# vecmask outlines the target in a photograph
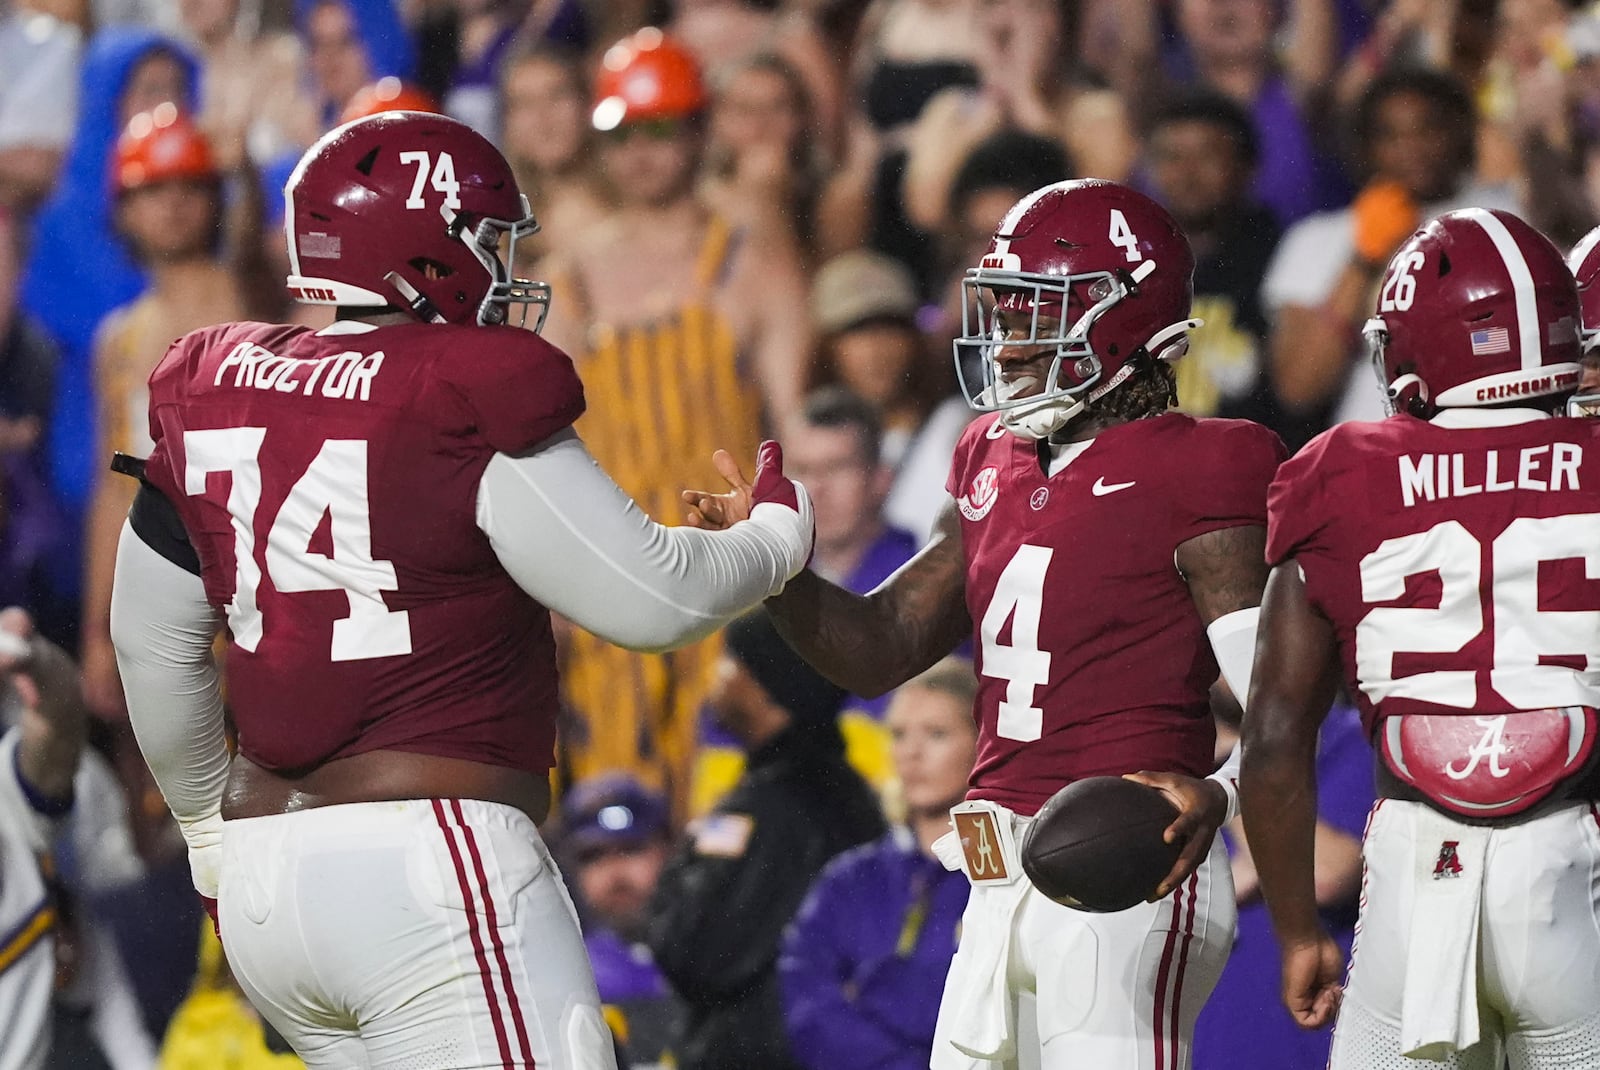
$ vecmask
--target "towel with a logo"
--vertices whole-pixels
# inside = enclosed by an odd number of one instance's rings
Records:
[[[1401,1053],[1408,1058],[1442,1061],[1480,1040],[1477,975],[1482,891],[1488,843],[1493,828],[1460,823],[1424,805],[1413,807],[1413,896],[1401,1019]]]
[[[994,805],[995,827],[1001,829],[1001,842],[993,846],[1006,867],[1006,879],[975,881],[962,922],[962,937],[946,979],[930,1070],[973,1070],[978,1063],[1007,1060],[1016,1052],[1015,1004],[1008,986],[1016,916],[1032,884],[1021,874],[1013,832],[1015,817],[1006,809]],[[959,833],[952,830],[933,844],[934,855],[950,870],[969,870]]]

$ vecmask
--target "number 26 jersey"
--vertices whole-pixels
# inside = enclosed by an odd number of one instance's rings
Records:
[[[1326,432],[1283,466],[1270,494],[1268,562],[1298,562],[1309,601],[1336,629],[1345,675],[1370,734],[1384,716],[1409,713],[1497,714],[1570,705],[1600,706],[1600,421],[1545,417],[1532,409],[1446,410],[1429,422],[1401,414],[1380,422],[1343,424]]]

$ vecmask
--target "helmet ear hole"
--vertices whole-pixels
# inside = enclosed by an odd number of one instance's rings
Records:
[[[1438,267],[1437,278],[1443,278],[1451,272],[1452,268],[1451,262],[1447,252],[1441,252],[1438,258]]]
[[[438,280],[446,278],[455,273],[454,269],[448,265],[437,260],[425,257],[417,257],[408,261],[409,266],[429,280]]]
[[[1387,391],[1395,411],[1405,413],[1420,419],[1428,419],[1438,410],[1431,400],[1431,394],[1425,381],[1418,375],[1414,364],[1406,364],[1397,369],[1398,374],[1388,386]]]

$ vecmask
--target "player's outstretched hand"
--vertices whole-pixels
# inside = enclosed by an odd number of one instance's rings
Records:
[[[1152,903],[1163,898],[1186,879],[1207,856],[1215,833],[1227,816],[1227,798],[1221,786],[1213,782],[1176,773],[1141,771],[1124,777],[1158,790],[1178,808],[1180,814],[1165,831],[1163,838],[1166,843],[1184,845],[1172,869],[1149,899]]]
[[[747,519],[754,505],[752,484],[744,475],[738,462],[725,450],[718,449],[713,455],[712,462],[731,489],[720,494],[699,490],[683,490],[681,497],[687,508],[686,520],[689,525],[710,530],[723,530],[735,523]]]
[[[1325,932],[1318,932],[1316,940],[1284,945],[1282,953],[1283,1002],[1298,1025],[1307,1029],[1318,1029],[1329,1023],[1337,1012],[1343,991],[1340,980],[1344,972],[1343,956],[1336,942]]]
[[[688,508],[687,522],[693,526],[719,531],[748,518],[756,505],[771,502],[801,512],[797,485],[784,474],[782,447],[771,439],[762,442],[758,450],[754,483],[746,479],[737,461],[725,450],[716,451],[711,460],[732,490],[721,494],[692,490],[682,491],[682,499]]]

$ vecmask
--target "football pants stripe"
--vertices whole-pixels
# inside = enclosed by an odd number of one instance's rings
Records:
[[[1154,1070],[1167,1070],[1165,1017],[1169,984],[1178,934],[1181,911],[1181,895],[1175,894],[1171,897],[1173,902],[1172,916],[1157,976],[1152,1017],[1155,1057]]]
[[[495,906],[474,833],[464,816],[460,800],[452,799],[451,807],[463,833],[481,893],[488,936],[494,952],[522,1059],[531,1070],[535,1065],[524,1019],[502,941],[499,934]]]
[[[1188,902],[1185,924],[1185,929],[1179,954],[1169,1023],[1173,1070],[1177,1070],[1180,1063],[1179,1039],[1181,1016],[1181,997],[1189,952],[1193,941],[1198,892],[1199,872],[1195,871],[1187,882]],[[1180,900],[1184,894],[1181,887],[1176,894]]]
[[[442,801],[437,799],[432,801],[437,822],[449,848],[466,912],[469,937],[478,964],[480,976],[489,1008],[500,1056],[504,1070],[514,1070],[510,1046],[492,973],[478,928],[478,914],[461,853]]]

